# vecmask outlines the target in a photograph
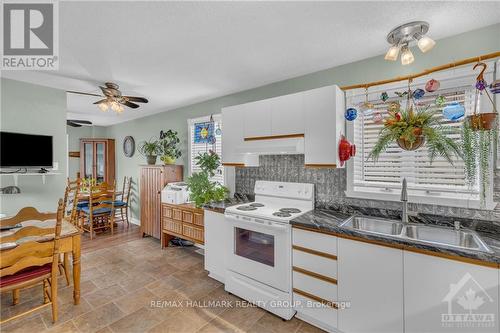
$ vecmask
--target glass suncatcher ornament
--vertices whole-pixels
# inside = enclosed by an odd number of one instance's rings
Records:
[[[346,120],[351,121],[355,120],[357,117],[357,111],[356,109],[351,107],[346,110],[344,116]]]
[[[462,118],[465,114],[465,109],[463,105],[458,102],[453,102],[448,105],[448,106],[444,107],[442,113],[444,118],[454,121],[456,121]]]
[[[214,123],[209,121],[208,122],[196,123],[194,125],[194,143],[211,143],[209,138],[214,136]]]
[[[364,113],[362,114],[369,115],[373,112],[373,109],[374,105],[368,101],[368,88],[365,88],[365,102],[360,105],[360,111]]]

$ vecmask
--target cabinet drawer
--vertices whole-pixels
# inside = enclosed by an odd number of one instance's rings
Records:
[[[201,226],[204,226],[204,216],[203,214],[195,213],[193,215],[193,224]]]
[[[183,229],[182,226],[182,222],[173,220],[171,219],[164,218],[163,221],[163,229],[169,231],[179,234],[182,234]]]
[[[172,211],[172,218],[175,220],[182,221],[182,211],[179,209],[177,209],[173,208]]]
[[[193,214],[189,211],[182,211],[182,221],[188,223],[193,223]]]
[[[196,227],[189,225],[184,224],[183,227],[183,235],[184,235],[195,240],[197,240],[201,242],[204,242],[204,229]]]
[[[338,324],[338,316],[337,309],[323,304],[312,299],[294,292],[293,295],[294,307],[298,314],[299,319],[301,313],[308,317],[303,319],[314,320],[316,325],[316,322],[321,323],[322,328],[327,329],[331,331],[337,328]]]
[[[333,283],[324,281],[295,271],[293,273],[293,288],[298,289],[305,292],[329,301],[333,302],[337,301],[337,285]]]
[[[167,218],[172,218],[172,208],[168,206],[162,206],[162,217]]]
[[[294,249],[293,252],[293,266],[301,268],[306,270],[312,272],[322,275],[326,277],[337,279],[337,262],[336,260],[308,253]]]
[[[329,235],[316,232],[309,231],[296,228],[293,228],[293,244],[301,247],[306,248],[325,253],[335,255],[337,254],[337,237]]]

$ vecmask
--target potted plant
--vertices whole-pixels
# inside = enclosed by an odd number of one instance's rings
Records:
[[[180,140],[178,137],[178,131],[169,130],[165,132],[161,131],[160,142],[160,147],[162,155],[160,159],[166,164],[175,164],[177,158],[181,157],[181,152],[178,147]]]
[[[196,161],[196,165],[200,167],[201,171],[194,173],[187,180],[188,189],[190,190],[190,200],[194,201],[196,207],[200,207],[205,204],[211,202],[224,200],[227,196],[229,190],[217,182],[209,180],[214,176],[216,171],[220,164],[220,157],[214,152],[211,149],[208,153],[199,154],[195,159]]]
[[[391,143],[396,142],[401,149],[408,150],[415,150],[421,147],[425,143],[428,148],[429,155],[431,162],[439,155],[445,158],[449,163],[453,164],[453,156],[461,157],[462,153],[455,141],[446,135],[453,129],[440,125],[439,118],[434,117],[435,111],[428,107],[414,110],[414,106],[411,102],[407,104],[411,105],[406,109],[396,108],[388,112],[389,116],[384,122],[384,126],[380,132],[378,140],[368,157],[377,160],[381,153],[385,151]]]
[[[146,157],[148,165],[152,165],[156,164],[157,157],[158,155],[161,151],[160,147],[159,142],[156,138],[150,138],[149,141],[142,141],[139,147],[139,151],[142,155]]]

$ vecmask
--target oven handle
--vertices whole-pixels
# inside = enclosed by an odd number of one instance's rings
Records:
[[[269,224],[265,223],[268,222],[260,219],[242,217],[241,219],[235,217],[231,215],[226,214],[225,217],[230,220],[232,221],[246,223],[264,227],[269,229],[273,229],[283,231],[287,229],[287,226],[282,224],[275,223]]]

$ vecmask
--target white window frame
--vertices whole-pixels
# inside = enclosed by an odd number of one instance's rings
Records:
[[[210,115],[206,116],[196,118],[192,118],[187,120],[188,126],[188,169],[189,167],[188,174],[191,175],[192,173],[192,140],[193,140],[191,131],[191,127],[196,123],[206,122],[210,121]],[[222,122],[222,116],[219,112],[219,114],[213,114],[212,117],[215,122]],[[223,179],[221,185],[224,185],[226,181],[226,174],[225,176],[226,170],[224,170]],[[222,154],[221,155],[220,153],[221,162],[222,164]],[[222,153],[222,149],[223,149],[221,145],[221,153]]]
[[[408,192],[409,202],[415,203],[478,209],[485,209],[490,210],[494,209],[496,205],[493,201],[493,183],[494,163],[490,163],[491,167],[489,186],[483,208],[481,206],[478,194],[473,197],[465,192],[427,191],[409,187]],[[346,197],[364,199],[394,201],[400,201],[401,184],[387,185],[376,187],[363,186],[357,187],[354,186],[354,162],[352,158],[346,163],[347,175],[347,185],[345,193]],[[442,82],[447,81],[453,81],[455,86],[474,84],[475,77],[479,74],[479,71],[472,71],[472,66],[463,67],[441,72],[433,73],[432,78],[436,79]],[[369,89],[369,95],[371,100],[385,91],[395,90],[405,91],[407,86],[407,81],[403,81],[375,87]],[[495,62],[489,62],[487,71],[485,73],[485,78],[487,82],[491,82],[495,71]],[[365,95],[365,89],[350,90],[346,92],[346,101],[351,98]],[[352,143],[354,140],[354,126],[353,122],[346,121],[346,133],[348,138]],[[480,101],[482,112],[488,112],[493,109],[491,104],[485,95]],[[413,80],[412,88],[424,86],[426,81],[430,79],[431,77],[427,76]],[[498,96],[496,103],[498,105]],[[493,162],[493,155],[491,159]]]

